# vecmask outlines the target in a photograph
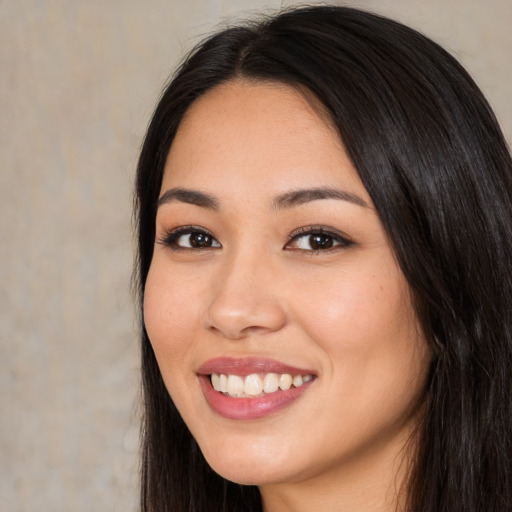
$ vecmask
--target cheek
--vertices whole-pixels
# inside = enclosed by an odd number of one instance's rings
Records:
[[[409,298],[405,280],[398,270],[390,272],[389,268],[385,271],[353,275],[339,273],[337,279],[318,281],[309,291],[307,301],[299,301],[297,317],[301,319],[302,327],[329,358],[329,365],[339,389],[351,393],[368,391],[368,400],[370,393],[380,388],[406,387],[416,380],[418,367],[423,365],[423,353],[427,347],[421,336]]]
[[[176,366],[181,363],[186,356],[193,334],[198,322],[198,295],[192,284],[173,279],[174,273],[170,272],[161,272],[157,263],[150,268],[146,283],[144,297],[144,320],[147,332],[164,377],[169,366]]]
[[[303,315],[303,328],[320,348],[327,359],[326,388],[324,395],[335,411],[343,411],[345,419],[341,426],[332,420],[333,429],[332,434],[342,444],[352,439],[354,446],[359,446],[360,440],[366,437],[379,436],[390,429],[401,428],[413,415],[425,385],[430,356],[426,344],[421,336],[409,302],[406,287],[397,279],[372,280],[362,283],[358,278],[353,281],[345,279],[343,285],[333,282],[329,287],[324,286],[322,291],[313,293],[309,302],[309,312],[307,316]]]
[[[404,324],[404,314],[406,303],[404,298],[405,288],[401,287],[397,280],[357,274],[340,273],[334,279],[332,275],[327,279],[320,279],[309,285],[307,294],[295,291],[296,303],[299,310],[297,314],[306,330],[311,333],[312,337],[333,344],[333,348],[339,348],[341,340],[344,347],[358,349],[363,341],[366,343],[377,342],[385,332],[401,328]]]

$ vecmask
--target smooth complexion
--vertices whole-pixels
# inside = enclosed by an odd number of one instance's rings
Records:
[[[213,88],[193,104],[181,124],[167,159],[156,223],[155,250],[145,289],[145,324],[169,393],[212,468],[227,479],[260,487],[266,511],[382,511],[395,509],[398,491],[407,468],[406,445],[415,425],[431,357],[413,311],[406,281],[398,267],[374,207],[327,116],[312,96],[285,85],[236,81]],[[231,398],[240,401],[227,416],[222,404],[231,399],[213,390],[205,372],[222,363],[225,373],[267,372],[267,365],[283,365],[314,376],[305,389],[284,404],[252,418],[237,412],[254,397]],[[217,394],[222,408],[215,410],[206,394]]]

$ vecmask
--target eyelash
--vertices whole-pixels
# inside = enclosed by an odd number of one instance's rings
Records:
[[[283,249],[307,252],[314,254],[325,253],[350,247],[355,244],[348,237],[336,231],[320,226],[306,226],[298,229],[291,233]],[[170,248],[174,251],[207,250],[221,248],[222,246],[214,236],[206,229],[196,226],[183,226],[173,230],[166,232],[163,237],[159,239],[159,243]],[[297,248],[289,247],[292,243],[308,236],[311,237],[315,236],[322,237],[329,247],[314,249]],[[183,236],[192,235],[205,236],[207,241],[212,244],[204,247],[180,246],[177,242]],[[311,239],[309,243],[311,248]]]
[[[204,250],[215,249],[221,246],[214,236],[208,231],[203,228],[196,226],[183,226],[176,229],[166,232],[162,238],[160,238],[159,243],[176,251],[199,250]],[[186,247],[178,245],[178,241],[182,236],[191,235],[194,234],[201,235],[211,239],[212,243],[216,243],[219,245],[213,245],[205,247]]]
[[[333,251],[347,248],[355,244],[345,235],[334,230],[321,226],[306,226],[298,229],[291,233],[288,240],[284,248],[290,250],[300,250],[305,252],[309,252],[313,254],[326,253]],[[333,245],[322,249],[313,249],[289,248],[289,245],[293,242],[309,236],[309,237],[318,236],[328,238]],[[309,244],[311,247],[311,238]]]

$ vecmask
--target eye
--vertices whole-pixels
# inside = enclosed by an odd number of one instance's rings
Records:
[[[340,233],[321,227],[305,227],[291,234],[290,241],[286,244],[285,249],[317,252],[333,250],[337,248],[346,248],[354,244],[353,242]]]
[[[221,244],[216,240],[214,236],[207,231],[201,228],[191,227],[181,227],[166,234],[159,242],[175,250],[189,250],[217,248],[221,247]]]

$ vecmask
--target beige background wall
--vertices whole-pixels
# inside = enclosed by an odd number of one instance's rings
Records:
[[[279,0],[0,0],[0,507],[0,512],[136,511],[137,498],[137,421],[138,359],[133,308],[129,287],[132,251],[130,217],[132,180],[139,146],[153,106],[162,85],[182,53],[222,19],[281,5]],[[508,136],[512,140],[512,30],[512,0],[355,0],[349,3],[402,19],[431,36],[458,56],[474,75],[495,108]]]

